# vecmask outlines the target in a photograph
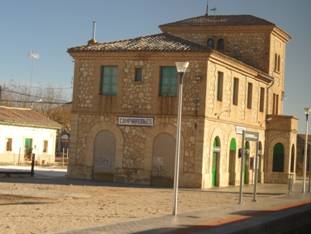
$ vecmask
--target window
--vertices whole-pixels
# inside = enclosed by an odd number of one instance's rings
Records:
[[[264,112],[264,108],[265,94],[265,88],[261,87],[260,90],[260,101],[259,110],[260,112]]]
[[[171,66],[173,67],[161,67],[160,72],[160,96],[177,96],[177,71],[175,66]]]
[[[238,105],[238,101],[239,85],[239,80],[238,78],[234,78],[233,85],[233,105]]]
[[[252,108],[252,99],[253,85],[252,83],[248,83],[248,87],[247,100],[247,108],[250,109]]]
[[[284,146],[280,143],[279,143],[275,145],[273,149],[273,166],[272,171],[275,172],[283,172],[284,168]]]
[[[222,101],[223,99],[223,76],[224,76],[223,72],[218,72],[217,87],[217,101]]]
[[[272,114],[274,115],[278,115],[279,111],[278,112],[279,102],[279,95],[277,94],[273,94],[273,107]]]
[[[142,81],[142,68],[135,68],[135,81],[137,82]]]
[[[274,72],[280,72],[280,70],[281,56],[279,54],[275,53],[274,64]]]
[[[117,94],[117,66],[102,66],[101,78],[101,82],[100,93],[101,94],[105,96],[116,96]]]
[[[208,38],[207,43],[207,47],[211,49],[214,49],[215,48],[214,41],[212,38]]]
[[[7,138],[6,141],[6,150],[7,152],[11,152],[12,150],[12,138]]]
[[[221,51],[224,51],[224,39],[218,39],[217,44],[217,49]]]
[[[278,60],[278,56],[275,52],[274,61],[274,71],[277,72],[277,66]]]

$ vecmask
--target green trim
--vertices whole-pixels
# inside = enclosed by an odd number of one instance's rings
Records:
[[[232,151],[236,151],[237,147],[237,146],[235,138],[232,138],[230,144],[230,150]]]

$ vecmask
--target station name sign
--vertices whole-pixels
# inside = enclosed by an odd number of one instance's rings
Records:
[[[150,127],[154,126],[154,118],[138,117],[118,117],[118,125],[125,126],[137,126]]]

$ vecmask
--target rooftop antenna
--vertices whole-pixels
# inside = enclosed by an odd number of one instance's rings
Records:
[[[88,45],[93,45],[97,43],[96,38],[96,21],[93,21],[92,24],[92,39],[88,41]]]
[[[92,36],[94,37],[92,37],[95,42],[97,40],[95,39],[96,33],[96,21],[91,22],[93,23],[93,31]]]
[[[208,6],[208,0],[207,1],[206,12],[205,16],[208,16],[209,7]]]

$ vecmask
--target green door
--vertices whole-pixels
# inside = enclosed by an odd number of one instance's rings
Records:
[[[32,149],[32,139],[30,138],[25,138],[24,147],[25,145],[24,156],[26,160],[30,160],[31,159]]]
[[[217,186],[217,152],[213,152],[212,170],[212,185],[213,187]]]
[[[230,147],[229,160],[229,185],[234,185],[235,183],[235,165],[236,149],[236,140],[233,138],[230,143]]]
[[[220,155],[220,141],[219,137],[216,137],[213,144],[213,150],[212,167],[212,186],[214,187],[219,185],[218,176],[219,165]]]

